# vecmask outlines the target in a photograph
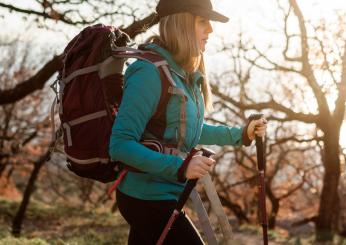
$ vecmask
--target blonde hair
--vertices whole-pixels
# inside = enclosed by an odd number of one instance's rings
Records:
[[[210,111],[213,109],[212,102],[212,96],[210,86],[206,76],[203,55],[198,46],[198,41],[195,34],[195,16],[189,13],[179,13],[163,17],[159,23],[159,36],[154,36],[148,39],[158,44],[168,50],[172,55],[174,60],[190,75],[198,70],[203,74],[202,92],[206,111]]]

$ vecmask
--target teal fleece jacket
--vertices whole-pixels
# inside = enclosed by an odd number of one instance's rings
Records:
[[[146,173],[129,172],[117,188],[122,192],[133,197],[145,200],[177,200],[184,187],[185,183],[178,182],[177,175],[179,169],[183,163],[183,159],[179,156],[168,155],[153,151],[139,143],[148,122],[155,112],[161,95],[161,84],[159,71],[153,64],[138,59],[128,67],[125,73],[124,91],[122,101],[115,121],[113,126],[110,140],[109,151],[111,158],[141,170]],[[172,71],[172,75],[178,86],[183,89],[187,97],[186,114],[187,125],[186,136],[182,151],[188,152],[198,144],[209,145],[231,145],[238,146],[242,145],[242,136],[243,128],[239,127],[217,126],[206,124],[204,120],[204,103],[200,88],[200,84],[203,78],[200,72],[193,73],[191,85],[184,83],[182,77],[186,76],[185,72],[173,59],[168,51],[154,44],[150,44],[146,47],[161,54],[167,61]],[[167,124],[164,134],[164,140],[172,142],[178,142],[177,135],[179,131],[180,97],[174,94],[169,100],[166,111],[166,120]]]

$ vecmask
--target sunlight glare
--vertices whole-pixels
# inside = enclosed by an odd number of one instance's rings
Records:
[[[339,143],[340,141],[340,146],[345,149],[346,149],[346,122],[345,120],[341,128],[340,133],[340,138]]]

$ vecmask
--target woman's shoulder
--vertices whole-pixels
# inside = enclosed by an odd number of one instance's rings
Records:
[[[125,73],[124,80],[124,84],[125,88],[131,87],[135,89],[140,93],[145,93],[149,90],[161,92],[161,80],[159,71],[154,64],[150,63],[149,61],[138,60],[129,65]]]
[[[156,66],[152,63],[148,61],[138,59],[128,66],[128,67],[125,72],[125,79],[128,79],[129,77],[136,76],[140,76],[142,79],[147,77],[152,79],[156,77],[156,78],[160,78],[160,75],[158,70]]]

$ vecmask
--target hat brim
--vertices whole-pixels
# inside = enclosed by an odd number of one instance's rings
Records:
[[[229,21],[229,18],[215,11],[211,10],[206,10],[198,9],[200,10],[191,11],[194,12],[193,14],[200,16],[212,21],[216,21],[220,22],[225,23]]]

